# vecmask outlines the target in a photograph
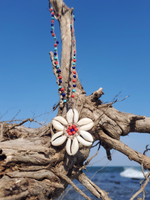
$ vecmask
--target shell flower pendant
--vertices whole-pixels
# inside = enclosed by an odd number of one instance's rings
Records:
[[[66,149],[67,153],[71,156],[76,154],[78,152],[79,148],[79,143],[80,143],[85,146],[91,146],[93,141],[93,139],[92,135],[88,132],[87,131],[91,129],[93,127],[94,123],[91,119],[87,118],[83,118],[78,121],[79,117],[78,111],[75,109],[71,109],[67,112],[66,116],[67,120],[61,116],[56,116],[52,121],[52,123],[53,127],[59,132],[57,132],[52,136],[51,143],[54,146],[58,146],[62,145],[67,139],[66,145]]]

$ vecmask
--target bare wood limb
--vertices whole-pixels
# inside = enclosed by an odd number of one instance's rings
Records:
[[[91,101],[95,101],[99,99],[104,93],[103,92],[103,88],[99,88],[99,89],[90,95]]]

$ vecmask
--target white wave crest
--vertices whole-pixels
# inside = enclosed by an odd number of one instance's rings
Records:
[[[122,172],[121,171],[120,176],[130,178],[137,178],[141,179],[145,177],[144,176],[142,172],[136,169],[131,168],[127,168]]]

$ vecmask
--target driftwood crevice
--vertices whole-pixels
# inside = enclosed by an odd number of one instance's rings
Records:
[[[37,199],[44,200],[53,199],[59,196],[66,188],[70,184],[78,192],[86,198],[90,200],[90,198],[77,187],[72,181],[76,179],[88,189],[94,196],[103,200],[109,200],[111,199],[106,192],[101,189],[94,183],[83,173],[82,169],[85,168],[84,162],[89,156],[90,148],[80,145],[80,149],[76,155],[72,157],[67,155],[65,149],[65,144],[58,147],[53,147],[51,144],[51,138],[55,131],[52,126],[51,122],[46,125],[39,128],[26,128],[24,125],[26,121],[35,121],[29,118],[29,119],[23,121],[19,124],[11,122],[0,122],[0,200],[20,200],[24,199],[29,200],[33,200]],[[103,104],[99,98],[104,94],[101,87],[89,96],[87,96],[77,76],[76,86],[77,85],[75,98],[74,99],[74,106],[78,111],[80,115],[80,118],[86,117],[91,118],[94,122],[94,126],[90,132],[95,140],[93,141],[98,141],[106,150],[107,158],[111,161],[111,155],[110,150],[115,149],[125,155],[130,159],[142,165],[146,169],[150,169],[150,158],[132,149],[120,141],[120,136],[125,136],[132,132],[146,133],[150,133],[150,117],[140,116],[134,115],[134,114],[121,112],[113,108],[113,103]],[[62,45],[61,62],[62,78],[64,80],[63,86],[68,93],[67,97],[69,100],[70,72],[72,49],[70,25],[73,8],[68,8],[62,0],[49,0],[55,11],[60,26]],[[69,105],[63,105],[60,94],[60,100],[58,110],[58,115],[65,117],[66,113],[69,109]],[[57,84],[58,82],[58,76],[55,65],[53,52],[50,52],[50,57],[52,62],[54,75],[55,73]]]

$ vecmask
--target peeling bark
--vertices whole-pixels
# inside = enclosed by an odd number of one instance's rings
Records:
[[[81,169],[86,167],[82,164],[89,157],[90,148],[80,145],[80,149],[75,156],[67,156],[64,144],[58,147],[51,146],[51,138],[55,131],[53,128],[51,123],[36,129],[27,128],[22,125],[26,122],[35,120],[29,118],[18,124],[10,122],[0,122],[0,199],[7,200],[12,199],[19,200],[24,199],[29,200],[40,199],[44,200],[53,199],[59,196],[67,188],[68,184],[72,185],[76,191],[77,191],[86,198],[90,200],[90,198],[79,189],[72,181],[76,179],[86,187],[94,196],[103,200],[111,200],[107,193],[101,189],[89,179],[86,176]],[[135,151],[120,141],[120,137],[128,135],[131,132],[150,133],[150,117],[140,116],[128,113],[121,112],[113,108],[112,104],[102,104],[102,102],[99,98],[103,95],[103,89],[101,88],[94,92],[90,96],[86,96],[85,92],[77,76],[76,86],[77,84],[76,94],[74,100],[74,106],[77,110],[81,118],[87,117],[92,119],[94,122],[94,126],[91,131],[94,141],[98,141],[106,150],[107,158],[111,161],[111,155],[110,150],[115,149],[125,155],[131,160],[133,160],[144,166],[146,169],[150,169],[150,158]],[[70,24],[73,8],[68,8],[62,0],[49,0],[55,11],[55,17],[59,20],[61,34],[62,46],[61,61],[62,77],[64,81],[63,86],[67,92],[67,98],[69,98],[70,88],[70,69],[72,60],[71,37]],[[66,113],[69,109],[69,105],[63,105],[60,94],[60,99],[58,111],[58,115],[65,117]],[[52,62],[54,74],[58,84],[58,77],[55,65],[53,52],[50,52],[50,57]]]

